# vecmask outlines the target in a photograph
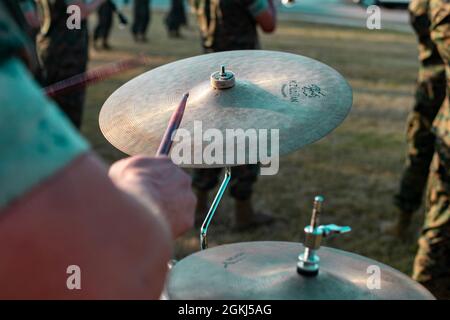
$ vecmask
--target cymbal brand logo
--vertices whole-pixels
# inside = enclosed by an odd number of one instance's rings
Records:
[[[223,265],[225,269],[230,265],[232,265],[238,263],[244,259],[245,259],[245,253],[243,252],[241,252],[237,254],[230,257],[223,261]]]
[[[189,167],[193,167],[203,165],[222,167],[250,164],[261,164],[260,175],[273,175],[279,172],[279,129],[256,129],[250,128],[245,130],[240,128],[226,129],[209,128],[203,131],[203,121],[194,121],[193,130],[182,128],[176,130],[172,136],[173,145],[171,153],[172,160],[175,164]]]
[[[288,84],[284,84],[282,87],[282,93],[285,98],[288,98],[289,96],[290,102],[296,103],[299,102],[300,92],[298,82],[294,80],[290,80]]]
[[[314,84],[310,85],[309,85],[302,87],[302,92],[305,97],[312,98],[321,97],[325,96],[325,95],[320,87]]]
[[[311,84],[300,87],[299,83],[295,80],[291,80],[288,84],[284,84],[281,89],[281,92],[284,98],[288,98],[292,103],[298,103],[301,97],[310,98],[317,98],[324,97],[325,93],[323,92],[322,88],[315,84]]]

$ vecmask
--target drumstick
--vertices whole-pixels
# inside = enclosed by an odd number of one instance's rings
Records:
[[[157,156],[164,155],[168,155],[170,151],[172,144],[172,136],[174,132],[178,129],[183,117],[188,97],[189,97],[189,93],[185,93],[180,103],[176,109],[173,113],[169,121],[169,123],[160,144],[158,150],[156,154]]]
[[[44,94],[50,97],[54,97],[68,91],[93,83],[106,79],[114,75],[127,70],[140,66],[146,62],[146,57],[142,55],[140,57],[136,58],[129,59],[117,62],[116,63],[101,67],[76,75],[64,80],[63,80],[44,88]]]

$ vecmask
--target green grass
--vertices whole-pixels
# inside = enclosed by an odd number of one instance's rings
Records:
[[[413,92],[417,69],[417,55],[415,39],[412,34],[322,26],[289,21],[281,23],[275,35],[262,35],[262,48],[297,53],[314,58],[328,64],[341,72],[354,89],[354,104],[352,112],[343,124],[328,136],[316,143],[281,159],[279,175],[259,178],[254,198],[255,206],[272,212],[281,221],[275,225],[244,233],[231,232],[233,202],[226,196],[210,229],[210,245],[243,241],[272,240],[298,241],[302,239],[302,230],[310,218],[312,199],[318,193],[326,196],[325,213],[321,222],[351,225],[353,231],[349,234],[327,241],[327,245],[358,253],[388,264],[406,273],[410,272],[416,248],[416,237],[423,218],[423,210],[414,217],[414,227],[409,240],[401,241],[386,236],[380,230],[384,223],[395,218],[396,211],[391,199],[397,188],[405,154],[405,119],[413,101]],[[92,86],[88,92],[83,131],[97,151],[109,162],[125,156],[107,143],[101,134],[98,125],[98,113],[103,103],[111,93],[124,83],[139,74],[162,64],[202,53],[194,19],[191,18],[191,28],[184,31],[184,40],[173,40],[167,38],[162,22],[163,14],[154,13],[149,35],[151,41],[147,44],[134,45],[128,30],[113,30],[112,44],[115,50],[111,52],[91,52],[91,67],[97,66],[143,52],[151,57],[151,66],[134,70]],[[198,231],[193,231],[177,242],[177,256],[181,257],[198,249]]]

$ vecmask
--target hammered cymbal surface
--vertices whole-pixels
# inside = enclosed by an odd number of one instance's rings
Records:
[[[200,121],[204,133],[208,129],[217,129],[225,135],[227,129],[279,129],[279,154],[283,155],[296,150],[325,136],[342,122],[349,112],[352,104],[352,91],[345,79],[336,71],[323,63],[303,56],[281,52],[258,50],[243,50],[206,54],[173,62],[151,70],[129,81],[113,93],[104,104],[100,112],[99,123],[102,132],[109,142],[120,150],[131,155],[141,154],[154,156],[171,115],[185,92],[190,93],[181,127],[193,133],[194,121]],[[236,82],[234,87],[222,90],[214,89],[210,83],[210,75],[218,70],[222,64],[235,74]],[[248,143],[245,139],[226,144],[223,150],[224,154],[230,154],[231,150],[248,150]],[[208,142],[203,141],[201,148],[196,149],[192,148],[192,159],[196,156],[201,155]],[[198,167],[208,166],[202,162],[191,166]],[[269,147],[271,142],[269,133],[268,141]],[[226,163],[231,166],[237,163]]]
[[[404,300],[415,299],[435,299],[425,288],[402,273],[384,264],[352,253],[325,247],[321,247],[318,253],[320,260],[320,271],[316,277],[307,277],[297,274],[296,267],[298,256],[304,250],[300,243],[282,242],[248,242],[220,246],[195,253],[176,263],[171,270],[167,286],[168,299],[199,299],[238,300],[257,299],[278,300],[374,300],[395,299]],[[379,288],[370,278],[374,273],[374,268],[378,268],[380,277]]]

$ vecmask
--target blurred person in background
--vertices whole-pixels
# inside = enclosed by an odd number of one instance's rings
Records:
[[[435,150],[429,172],[427,191],[427,198],[425,220],[420,238],[418,242],[419,247],[414,261],[413,278],[426,287],[439,299],[450,299],[450,103],[449,99],[450,89],[450,0],[429,0],[428,9],[428,14],[430,22],[430,32],[431,38],[436,47],[445,67],[447,96],[434,121],[432,130],[435,136]]]
[[[187,26],[187,18],[186,16],[184,0],[171,0],[171,6],[169,11],[165,19],[165,23],[167,28],[169,37],[174,38],[182,38],[180,31],[181,26]]]
[[[202,45],[205,53],[235,50],[260,49],[258,33],[258,26],[263,32],[272,33],[276,27],[276,11],[272,0],[244,0],[240,1],[228,0],[192,0],[191,4],[196,14],[201,34]],[[259,175],[259,165],[245,165],[231,168],[230,192],[235,201],[235,229],[241,231],[249,228],[271,223],[273,219],[272,215],[254,210],[251,199],[253,192],[253,187]],[[196,190],[198,199],[197,216],[205,215],[208,211],[209,193],[218,183],[221,167],[211,169],[195,169],[193,175],[193,185]]]
[[[101,4],[97,10],[97,14],[98,18],[97,21],[97,25],[94,30],[93,39],[93,45],[95,49],[99,49],[98,42],[100,39],[101,43],[101,48],[107,50],[111,49],[109,42],[109,38],[110,34],[113,24],[113,16],[116,9],[116,6],[113,0],[108,0]]]
[[[399,191],[394,197],[394,202],[399,210],[397,221],[388,227],[388,232],[398,237],[405,237],[413,215],[421,206],[430,166],[434,151],[435,137],[432,131],[432,124],[446,96],[446,87],[445,66],[437,47],[431,38],[430,31],[431,24],[428,14],[430,0],[412,0],[409,6],[410,20],[418,40],[419,59],[420,63],[415,96],[415,102],[407,120],[407,140],[408,144],[406,164],[401,179]]]
[[[147,42],[147,38],[146,34],[151,20],[151,0],[134,0],[133,7],[133,13],[134,21],[132,27],[132,31],[133,37],[136,42]]]
[[[88,60],[89,37],[88,32],[88,18],[90,14],[96,11],[99,6],[103,4],[106,0],[38,0],[43,8],[44,15],[45,14],[42,28],[37,42],[38,52],[42,65],[42,85],[45,87],[69,78],[78,74],[86,72]],[[85,99],[85,87],[53,97],[55,101],[78,129],[81,127],[82,118]],[[67,24],[69,16],[68,7],[75,4],[80,9],[81,15],[81,25],[79,29],[68,29]]]

